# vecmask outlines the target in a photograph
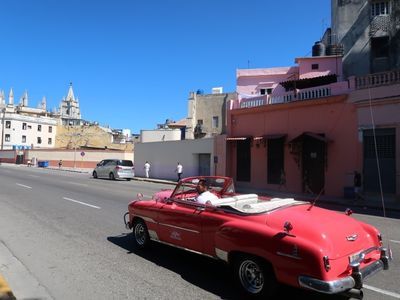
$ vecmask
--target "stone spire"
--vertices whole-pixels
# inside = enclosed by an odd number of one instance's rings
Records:
[[[14,95],[13,90],[11,87],[9,94],[9,103],[10,105],[14,105]]]
[[[28,94],[26,90],[23,95],[20,99],[20,105],[24,107],[28,107]]]
[[[47,106],[47,101],[45,96],[44,95],[39,105],[39,108],[43,109],[41,110],[46,110]]]
[[[69,87],[68,94],[66,98],[67,101],[76,101],[74,95],[73,89],[72,86],[72,82],[71,82]]]
[[[2,89],[0,92],[0,105],[3,106],[5,105],[5,99],[4,92]]]

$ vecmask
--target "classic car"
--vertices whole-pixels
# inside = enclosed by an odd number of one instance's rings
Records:
[[[147,248],[150,239],[224,261],[233,267],[234,277],[242,291],[251,296],[267,298],[273,297],[279,284],[308,289],[327,294],[339,294],[345,298],[363,298],[362,288],[364,279],[378,272],[389,268],[389,252],[383,245],[381,234],[377,229],[352,217],[349,209],[342,213],[318,207],[314,202],[296,200],[292,198],[273,198],[261,197],[256,194],[236,194],[232,179],[228,177],[212,176],[183,178],[173,190],[164,190],[154,194],[152,199],[140,199],[129,202],[128,211],[124,216],[125,227],[133,230],[133,240],[137,248]],[[200,179],[205,179],[211,192],[219,198],[203,205],[194,201],[197,195],[196,186]]]

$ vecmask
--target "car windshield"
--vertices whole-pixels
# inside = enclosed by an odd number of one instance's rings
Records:
[[[117,165],[122,166],[132,167],[133,166],[133,162],[130,160],[119,160],[117,164]]]
[[[206,176],[202,177],[195,177],[187,178],[183,179],[180,183],[176,188],[172,196],[178,198],[184,198],[193,196],[197,194],[196,187],[200,179],[206,180],[207,186],[209,190],[219,195],[220,197],[224,195],[234,194],[235,192],[233,182],[224,177],[217,177]]]

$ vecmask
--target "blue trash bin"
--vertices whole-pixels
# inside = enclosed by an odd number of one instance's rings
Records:
[[[41,168],[48,167],[49,163],[48,161],[38,161],[38,167],[43,167]]]

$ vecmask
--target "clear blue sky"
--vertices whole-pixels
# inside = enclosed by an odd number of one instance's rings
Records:
[[[326,28],[330,26],[330,0],[282,0],[278,1],[258,0],[100,0],[0,0],[0,38],[0,89],[4,90],[8,101],[9,89],[13,87],[16,104],[26,89],[29,96],[29,106],[36,107],[42,97],[46,96],[49,110],[58,107],[61,99],[67,95],[69,83],[73,83],[75,96],[79,98],[82,116],[86,120],[95,121],[113,128],[130,128],[133,133],[139,133],[140,129],[152,129],[167,119],[179,120],[187,116],[187,101],[189,92],[200,89],[209,94],[212,87],[222,86],[225,92],[235,91],[235,73],[238,68],[263,68],[294,65],[295,57],[310,56],[313,43],[320,39]]]

